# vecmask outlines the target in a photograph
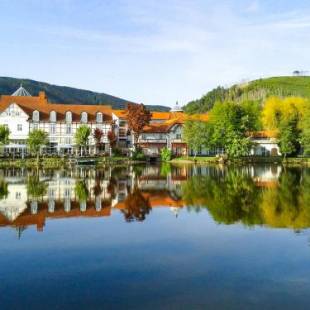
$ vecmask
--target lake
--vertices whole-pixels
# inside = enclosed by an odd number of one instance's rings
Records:
[[[90,168],[57,171],[49,170],[35,171],[19,169],[0,170],[0,291],[1,309],[242,309],[308,309],[310,304],[310,168],[284,168],[275,164],[237,167],[213,166],[174,166],[164,164],[144,166]]]

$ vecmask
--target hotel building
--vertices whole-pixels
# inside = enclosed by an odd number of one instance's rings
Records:
[[[10,132],[9,143],[4,146],[4,153],[10,156],[18,155],[22,157],[27,153],[26,142],[30,132],[35,129],[42,129],[48,133],[49,145],[44,149],[44,153],[61,155],[68,154],[79,154],[79,148],[75,140],[75,133],[80,126],[85,125],[90,127],[92,133],[89,137],[87,154],[95,154],[97,148],[93,134],[96,128],[102,130],[103,134],[101,142],[101,153],[109,154],[110,148],[108,137],[108,132],[113,130],[116,134],[118,147],[125,153],[132,145],[132,135],[128,128],[125,110],[115,110],[106,105],[81,105],[54,103],[49,102],[46,94],[42,91],[36,96],[32,96],[22,86],[11,95],[2,95],[0,99],[0,124],[8,127]],[[158,156],[162,148],[166,147],[172,150],[172,155],[181,156],[191,153],[182,136],[182,126],[186,120],[191,119],[207,121],[209,116],[205,114],[191,116],[187,115],[177,105],[169,112],[152,112],[152,117],[149,125],[144,128],[138,142],[146,155],[151,156]],[[255,146],[250,154],[255,155],[280,155],[277,142],[271,135],[261,132],[252,136]],[[211,152],[202,149],[199,155],[213,155],[221,151],[215,150]]]

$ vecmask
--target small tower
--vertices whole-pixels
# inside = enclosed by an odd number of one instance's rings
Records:
[[[183,112],[183,110],[179,105],[178,100],[175,105],[171,110],[171,112]]]
[[[31,94],[24,88],[23,87],[21,83],[20,87],[10,96],[31,96]]]

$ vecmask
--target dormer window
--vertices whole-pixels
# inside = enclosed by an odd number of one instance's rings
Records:
[[[55,111],[51,111],[50,114],[50,122],[56,122],[56,112]]]
[[[66,122],[69,123],[73,122],[72,121],[72,112],[71,111],[67,111],[66,114],[65,119],[66,117]]]
[[[34,122],[39,122],[40,118],[39,111],[33,111],[33,115],[32,118]]]
[[[82,112],[81,115],[81,122],[83,123],[87,123],[88,121],[88,116],[86,112]]]
[[[96,122],[98,123],[102,123],[103,121],[103,116],[101,112],[98,112],[96,115]]]

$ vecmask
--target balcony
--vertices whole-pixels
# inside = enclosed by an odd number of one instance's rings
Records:
[[[145,139],[141,138],[143,139],[139,139],[139,143],[163,143],[161,144],[167,143],[167,139],[157,139],[153,138]]]
[[[179,139],[171,139],[171,143],[184,143],[184,142],[181,138]]]

